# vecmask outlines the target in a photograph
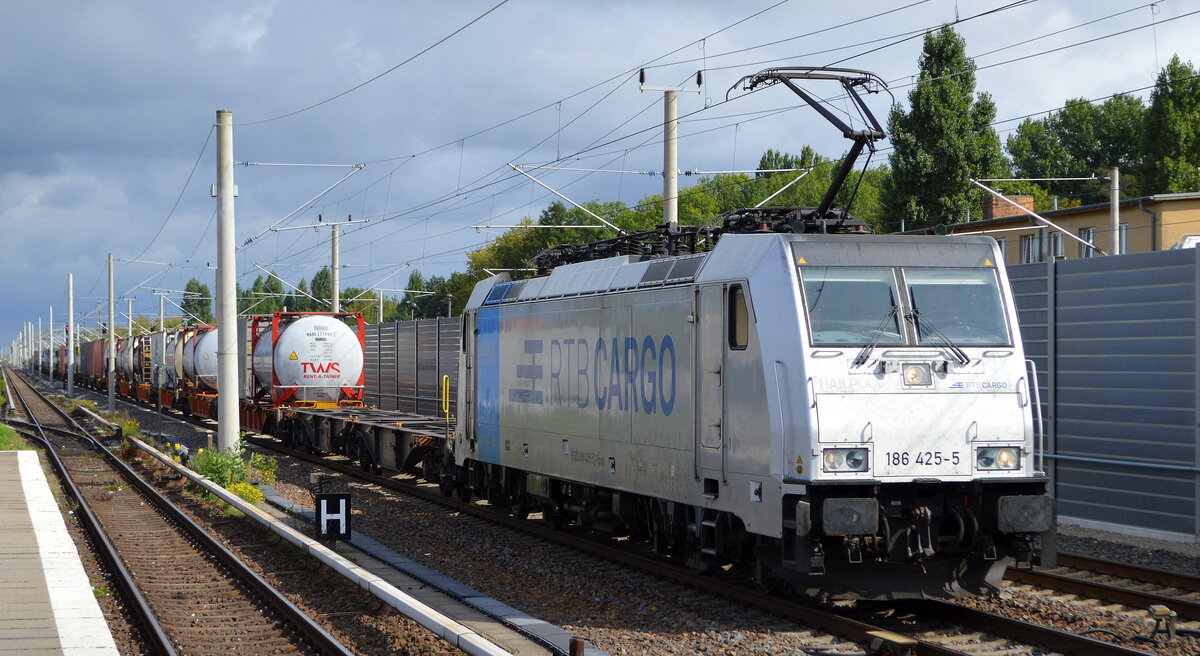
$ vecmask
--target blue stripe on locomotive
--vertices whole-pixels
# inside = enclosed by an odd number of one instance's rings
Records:
[[[500,457],[500,379],[501,375],[500,346],[500,307],[480,308],[477,315],[476,368],[477,458],[483,462],[498,464]]]

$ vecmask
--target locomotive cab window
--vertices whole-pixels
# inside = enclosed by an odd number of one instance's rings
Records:
[[[995,271],[991,269],[945,268],[905,268],[904,274],[919,345],[935,344],[945,338],[959,345],[988,346],[1005,346],[1011,344]]]
[[[736,350],[743,350],[748,346],[749,325],[749,315],[743,285],[734,285],[729,288],[728,299],[728,314],[729,328],[727,332],[729,337],[729,348]]]
[[[877,345],[903,345],[905,340],[900,323],[899,299],[894,271],[889,268],[823,267],[800,267],[812,344],[816,346],[861,346],[873,341]]]

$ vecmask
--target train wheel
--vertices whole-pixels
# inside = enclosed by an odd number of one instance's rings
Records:
[[[443,475],[438,482],[439,484],[439,489],[443,496],[448,497],[453,495],[455,488],[455,484],[452,478],[447,475]]]
[[[512,495],[510,503],[510,509],[514,517],[523,520],[527,519],[532,510],[533,505],[533,501],[530,497],[523,489]]]
[[[762,594],[773,595],[779,594],[783,589],[785,585],[784,581],[764,562],[762,558],[756,555],[753,559],[753,578],[756,589]]]
[[[653,506],[650,511],[650,516],[646,526],[651,552],[664,555],[669,553],[670,547],[669,531],[665,515],[661,510],[661,506],[657,503],[652,502]]]
[[[465,503],[470,502],[472,497],[472,489],[467,483],[458,483],[455,487],[455,492],[458,499]]]
[[[274,431],[275,436],[279,438],[283,446],[287,448],[294,448],[291,420],[286,420],[279,423],[275,432]]]

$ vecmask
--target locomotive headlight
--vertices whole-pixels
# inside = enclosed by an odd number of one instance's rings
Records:
[[[990,447],[977,449],[977,456],[976,465],[979,470],[1014,470],[1020,467],[1020,449],[1013,447],[996,448]]]
[[[855,472],[866,471],[868,462],[867,449],[855,448],[853,449],[826,449],[823,453],[823,470],[829,472],[843,472],[850,471]]]

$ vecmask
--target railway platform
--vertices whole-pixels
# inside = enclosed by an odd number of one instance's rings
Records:
[[[4,527],[0,532],[0,641],[0,656],[9,654],[27,656],[78,655],[117,656],[118,651],[43,471],[36,451],[0,451],[0,510]]]

